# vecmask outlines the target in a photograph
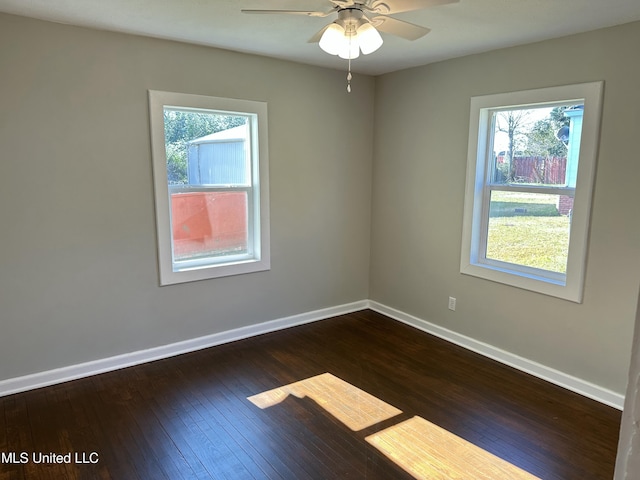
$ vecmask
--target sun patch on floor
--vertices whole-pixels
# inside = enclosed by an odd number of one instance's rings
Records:
[[[440,427],[418,416],[406,420],[366,437],[366,441],[416,479],[433,480],[463,479],[468,480],[540,480],[531,474]],[[263,410],[282,402],[290,395],[300,398],[308,397],[352,430],[359,431],[399,415],[402,411],[370,394],[329,373],[325,373],[248,397],[249,401]]]
[[[272,406],[281,402],[290,395],[300,398],[308,397],[314,401],[353,431],[358,431],[364,429],[402,413],[402,411],[366,392],[329,373],[319,375],[255,395],[247,398],[255,405],[262,409]]]
[[[471,480],[540,480],[527,472],[440,427],[420,417],[416,416],[365,438],[372,445],[406,471],[417,479],[444,480],[457,478]]]

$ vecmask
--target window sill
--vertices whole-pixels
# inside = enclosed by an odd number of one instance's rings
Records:
[[[258,260],[252,259],[250,260],[239,260],[235,262],[228,262],[223,264],[192,266],[188,267],[184,266],[178,270],[170,268],[165,271],[161,272],[161,286],[223,277],[257,272],[270,270],[270,262],[264,259]]]
[[[572,285],[569,279],[565,282],[536,275],[484,264],[471,264],[461,267],[461,273],[467,275],[526,290],[578,303],[582,303],[582,290],[581,286]]]

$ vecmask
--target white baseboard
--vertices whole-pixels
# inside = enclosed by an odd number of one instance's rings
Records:
[[[615,408],[623,410],[625,396],[527,359],[431,323],[424,320],[374,301],[364,300],[282,318],[171,344],[111,357],[0,381],[0,397],[12,394],[43,387],[166,358],[246,338],[369,308],[389,317],[512,367]]]
[[[368,300],[356,302],[295,315],[205,336],[134,352],[55,369],[0,381],[0,397],[94,375],[191,352],[226,343],[303,324],[309,323],[368,308]]]
[[[554,384],[620,410],[623,410],[625,396],[551,368],[455,332],[395,309],[373,301],[369,301],[368,305],[370,309],[460,346]]]

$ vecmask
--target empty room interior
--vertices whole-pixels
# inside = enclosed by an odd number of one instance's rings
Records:
[[[0,0],[0,145],[2,149],[0,201],[0,479],[61,478],[502,478],[578,479],[640,477],[636,399],[639,366],[634,339],[640,287],[640,161],[638,141],[640,130],[640,7],[632,2],[571,1],[595,18],[620,8],[607,24],[587,21],[571,30],[549,28],[543,37],[521,25],[522,36],[508,40],[479,26],[472,9],[491,8],[492,22],[506,9],[505,23],[519,17],[518,7],[497,1],[421,2],[431,7],[393,16],[431,29],[430,34],[411,42],[383,31],[380,50],[349,60],[327,54],[307,39],[336,17],[241,14],[240,8],[323,9],[374,4],[324,1],[186,1],[173,22],[166,22],[172,2],[88,2],[57,2]],[[168,181],[168,117],[173,112],[223,112],[241,119],[260,163],[249,175],[255,182],[228,192],[228,184],[209,191],[243,195],[249,220],[248,260],[202,264],[177,261],[177,208],[167,192],[192,190]],[[500,186],[477,174],[483,111],[502,119],[506,104],[518,109],[539,102],[584,114],[580,154],[590,151],[592,163],[580,157],[576,183],[533,185],[503,168]],[[476,220],[491,232],[495,198],[532,187],[526,195],[575,196],[575,209],[553,212],[567,224],[566,272],[539,279],[533,268],[507,274],[488,257],[492,237],[476,238]],[[178,36],[210,15],[215,38]],[[515,162],[517,146],[509,145],[485,164],[497,172],[504,161]],[[447,25],[448,36],[472,38],[465,47],[443,47],[437,30]],[[526,2],[550,23],[556,1]],[[504,227],[511,228],[534,207],[518,205]],[[492,192],[484,210],[472,202],[484,196],[476,179]],[[551,95],[549,100],[520,101],[520,93]],[[253,28],[271,36],[244,40]],[[370,422],[351,423],[370,407]],[[153,30],[158,17],[171,29]],[[213,132],[201,142],[223,142]],[[432,41],[439,55],[426,57]]]

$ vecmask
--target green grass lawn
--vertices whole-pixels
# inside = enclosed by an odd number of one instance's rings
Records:
[[[486,257],[492,259],[566,274],[566,264],[568,252],[570,221],[569,217],[560,215],[556,207],[557,195],[525,194],[510,192],[498,192],[494,191],[492,195]]]

